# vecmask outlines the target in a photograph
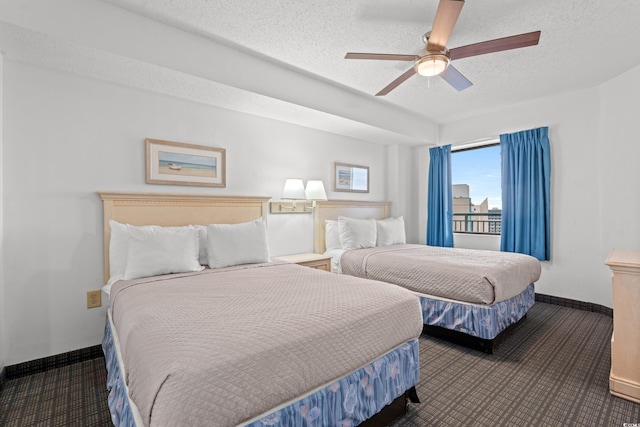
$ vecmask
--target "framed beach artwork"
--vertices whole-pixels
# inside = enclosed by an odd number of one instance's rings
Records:
[[[335,162],[334,167],[334,191],[353,192],[369,193],[369,167],[357,165]]]
[[[146,138],[145,142],[146,152],[146,183],[153,184],[185,185],[196,186],[226,187],[225,149],[199,145],[152,139]]]

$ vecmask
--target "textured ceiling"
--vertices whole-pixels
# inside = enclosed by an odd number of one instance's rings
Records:
[[[452,48],[482,41],[539,30],[543,33],[538,46],[456,60],[453,65],[475,84],[464,92],[458,92],[441,79],[414,76],[385,97],[376,98],[375,102],[390,104],[413,112],[437,123],[446,123],[533,99],[595,86],[635,66],[640,64],[640,33],[637,29],[640,16],[640,2],[629,0],[543,0],[531,1],[501,0],[467,0],[447,46]],[[279,65],[308,73],[321,80],[349,88],[370,97],[411,67],[409,62],[343,60],[346,51],[361,52],[416,54],[423,46],[421,37],[431,26],[438,2],[434,0],[275,0],[271,1],[249,0],[241,1],[105,0],[134,13],[178,28],[202,35],[252,54],[275,61]]]
[[[383,98],[373,95],[411,67],[408,62],[344,60],[346,51],[359,52],[416,54],[422,47],[422,36],[431,26],[439,0],[275,0],[269,1],[165,0],[1,0],[0,5],[0,52],[5,60],[36,65],[290,123],[374,143],[420,145],[437,145],[442,125],[543,97],[594,87],[640,64],[639,1],[626,0],[565,0],[561,1],[467,0],[448,43],[448,48],[539,30],[542,36],[537,46],[457,60],[452,63],[475,85],[459,93],[440,78],[414,76]]]

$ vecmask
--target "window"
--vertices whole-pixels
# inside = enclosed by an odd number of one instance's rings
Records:
[[[501,231],[502,196],[501,189],[501,156],[499,142],[478,147],[458,149],[453,148],[451,156],[452,168],[453,196],[453,229],[454,233],[492,234],[499,235]]]

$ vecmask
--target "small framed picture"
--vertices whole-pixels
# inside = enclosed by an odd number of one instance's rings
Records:
[[[226,169],[225,165],[226,149],[220,148],[153,139],[145,139],[146,155],[146,183],[151,184],[185,185],[194,186],[226,187]]]
[[[369,193],[369,167],[357,165],[335,162],[334,169],[334,191]]]

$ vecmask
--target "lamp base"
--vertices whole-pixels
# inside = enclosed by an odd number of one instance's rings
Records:
[[[275,202],[270,202],[270,214],[305,213],[312,213],[313,201],[301,201],[293,203],[294,202],[279,201]]]

